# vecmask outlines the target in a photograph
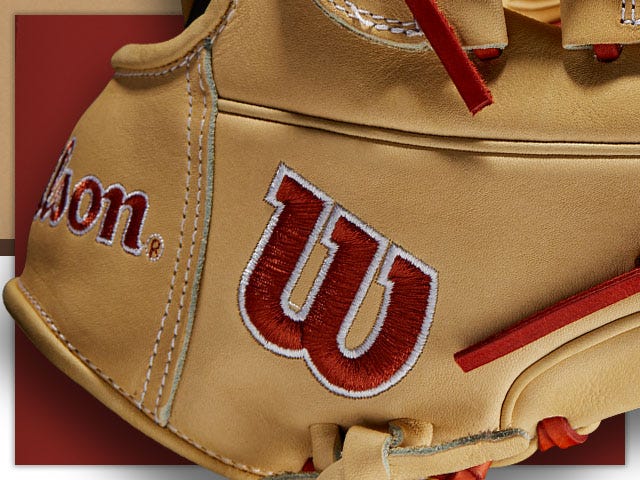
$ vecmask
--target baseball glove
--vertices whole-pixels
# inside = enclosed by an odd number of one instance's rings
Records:
[[[6,306],[26,333],[52,362],[136,428],[187,458],[233,479],[259,478],[346,480],[483,478],[489,467],[517,463],[539,449],[582,444],[602,419],[640,407],[640,270],[635,267],[640,250],[640,143],[636,134],[640,76],[640,29],[634,1],[562,0],[562,29],[504,9],[500,0],[212,0],[203,16],[187,15],[192,23],[179,37],[159,45],[128,45],[113,56],[115,77],[78,123],[60,157],[32,222],[26,270],[3,290]]]

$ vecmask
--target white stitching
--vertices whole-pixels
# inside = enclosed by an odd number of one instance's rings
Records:
[[[402,21],[398,19],[384,17],[383,15],[375,14],[367,10],[363,9],[359,7],[349,0],[342,0],[346,6],[350,7],[353,11],[358,13],[358,14],[370,17],[375,20],[379,20],[391,24],[399,24],[400,26],[411,27],[415,27],[416,25],[415,20],[407,21]],[[325,0],[332,4],[336,9],[345,13],[349,13],[346,8],[337,4],[335,0]]]
[[[377,395],[387,390],[402,380],[413,367],[421,354],[428,338],[437,299],[438,272],[387,239],[364,222],[347,211],[329,196],[284,164],[280,164],[264,200],[275,208],[271,218],[243,273],[238,291],[238,304],[243,322],[252,335],[263,347],[279,355],[290,358],[302,358],[315,378],[326,388],[337,395],[354,398],[365,398]],[[333,264],[338,246],[332,239],[332,235],[339,221],[343,219],[356,227],[377,243],[376,250],[346,313],[336,339],[339,351],[346,359],[357,359],[369,351],[385,328],[385,322],[392,300],[393,281],[389,279],[390,271],[397,258],[410,264],[429,279],[429,289],[420,330],[405,362],[383,381],[367,389],[354,389],[330,380],[318,365],[311,351],[301,344],[300,348],[285,347],[267,338],[255,323],[246,302],[254,281],[254,274],[259,263],[286,208],[285,204],[276,197],[285,179],[292,180],[316,198],[322,205],[312,230],[280,296],[280,312],[294,322],[304,322],[309,314]],[[346,338],[361,305],[377,274],[377,285],[383,286],[385,290],[382,305],[379,310],[375,324],[366,339],[356,348],[346,347]],[[328,255],[323,263],[301,308],[295,312],[289,307],[291,295],[317,241],[328,249]]]
[[[18,285],[20,289],[47,324],[50,329],[66,346],[70,351],[101,378],[129,400],[134,405],[152,417],[153,413],[147,408],[138,406],[136,399],[121,387],[110,377],[80,352],[74,345],[70,343],[57,327],[49,315],[32,295],[20,279],[18,279]],[[231,459],[218,454],[202,446],[181,432],[171,424],[166,427],[173,433],[183,440],[200,450],[207,455],[223,463],[242,470],[253,473],[263,475],[273,475],[274,472],[262,470],[258,468],[235,462]]]
[[[68,341],[55,325],[50,317],[43,309],[22,283],[19,279],[18,281],[20,288],[47,323],[49,327],[56,335],[74,354],[105,381],[128,399],[137,407],[152,417],[154,412],[141,405],[138,401],[95,365]],[[159,76],[166,75],[190,64],[191,60],[205,48],[207,42],[213,42],[224,29],[236,11],[238,0],[233,0],[231,7],[214,33],[208,37],[193,51],[184,57],[181,62],[169,68],[160,71],[128,72],[119,71],[115,73],[115,77],[130,77]],[[209,456],[223,463],[238,469],[263,476],[274,475],[274,472],[236,462],[229,458],[216,453],[199,444],[181,432],[171,424],[167,424],[167,428],[180,438]],[[204,100],[206,106],[206,96]]]
[[[263,470],[243,464],[235,462],[228,458],[215,453],[209,450],[208,449],[178,430],[178,429],[169,423],[167,427],[169,430],[180,438],[206,454],[226,464],[229,464],[245,471],[265,476],[271,476],[275,475],[275,472]]]
[[[140,402],[140,406],[144,400],[149,385],[151,373],[155,359],[158,353],[158,347],[163,334],[169,307],[172,300],[173,291],[175,287],[175,282],[184,233],[184,226],[186,219],[186,210],[188,206],[188,202],[191,166],[190,126],[192,113],[192,98],[190,98],[190,108],[188,122],[188,138],[189,142],[188,149],[188,155],[189,161],[188,168],[187,191],[185,197],[185,206],[183,210],[183,217],[181,227],[181,231],[179,248],[170,287],[170,291],[167,303],[156,338],[148,369],[146,374]],[[238,4],[238,0],[233,0],[232,5],[218,27],[211,35],[204,39],[194,51],[186,55],[181,62],[167,69],[155,72],[116,72],[116,76],[127,77],[161,76],[171,73],[177,69],[190,64],[195,55],[199,55],[206,45],[213,42],[219,36],[233,16],[237,8]],[[191,96],[190,87],[190,79],[188,69],[187,70],[187,90]]]
[[[631,5],[631,14],[630,18],[627,18],[627,0],[622,0],[621,18],[620,22],[625,25],[638,26],[640,25],[640,21],[637,17],[636,12],[637,12],[636,7],[636,0],[632,0]]]
[[[175,283],[184,234],[184,227],[186,219],[186,212],[188,205],[189,188],[191,171],[191,162],[190,143],[188,147],[188,155],[189,161],[188,168],[187,191],[185,195],[185,206],[183,210],[179,248],[170,286],[170,291],[160,327],[156,336],[153,351],[151,355],[139,404],[142,405],[148,390],[152,370],[158,351],[159,344],[164,331],[169,306],[172,301],[173,292],[175,287]],[[155,72],[116,72],[116,76],[125,77],[133,77],[156,76],[167,75],[182,67],[190,64],[191,60],[203,50],[208,42],[213,42],[219,36],[235,13],[238,4],[237,0],[233,0],[231,7],[213,34],[203,40],[197,48],[192,52],[186,55],[181,62],[167,69]],[[190,98],[190,108],[188,122],[188,127],[189,131],[188,136],[190,142],[190,127],[192,111],[192,98]],[[190,79],[188,69],[187,70],[187,77],[188,81],[187,90],[190,95]]]
[[[204,43],[200,43],[195,49],[184,57],[180,63],[175,64],[169,68],[158,71],[116,71],[115,77],[134,77],[157,76],[162,76],[173,72],[178,69],[189,65],[192,59],[204,49],[205,45]]]
[[[120,386],[110,377],[106,374],[89,359],[85,356],[72,344],[66,338],[60,331],[54,323],[52,319],[35,298],[31,294],[19,278],[18,283],[20,289],[57,337],[65,344],[67,348],[92,370],[103,380],[109,384],[133,403],[136,404],[135,398]],[[151,411],[143,407],[139,408],[151,416]]]
[[[375,25],[375,22],[368,20],[364,19],[361,13],[359,8],[353,4],[349,2],[349,3],[345,2],[351,9],[355,18],[359,20],[362,25],[366,27],[371,27]]]
[[[131,71],[119,70],[115,72],[115,77],[156,77],[169,74],[180,68],[189,65],[192,59],[196,56],[200,54],[205,47],[207,43],[212,42],[220,35],[236,12],[239,0],[232,0],[232,4],[217,29],[204,39],[190,52],[182,58],[180,62],[162,70],[154,71]]]
[[[191,149],[191,126],[193,110],[193,98],[191,89],[190,72],[189,67],[186,70],[186,89],[188,97],[189,108],[187,120],[187,170],[185,196],[182,214],[179,243],[167,300],[150,358],[141,395],[140,404],[144,402],[150,381],[154,363],[157,356],[160,342],[163,335],[170,308],[173,301],[173,295],[182,252],[186,222],[189,204],[192,162]],[[156,398],[155,420],[158,421],[157,412],[157,404],[160,400]],[[187,274],[188,276],[190,261],[187,268]],[[167,377],[163,376],[163,382]],[[162,384],[159,390],[162,391]],[[184,296],[181,300],[182,305]],[[180,313],[182,306],[181,305],[179,312]]]
[[[342,0],[345,6],[339,4],[334,0],[326,0],[335,10],[343,14],[349,18],[358,20],[364,27],[373,28],[379,31],[385,31],[395,34],[403,34],[409,37],[419,36],[424,38],[424,34],[414,20],[410,21],[405,21],[393,18],[387,18],[382,15],[373,13],[359,7],[349,0]],[[378,23],[362,18],[365,16],[382,23]]]
[[[26,288],[19,278],[18,285],[33,306],[39,313],[53,332],[66,346],[74,354],[102,379],[124,396],[135,406],[149,416],[154,416],[154,412],[145,407],[94,364],[69,342],[54,324],[51,318]],[[232,4],[216,30],[213,34],[205,38],[194,51],[186,55],[180,63],[161,71],[131,72],[124,72],[120,71],[115,73],[115,77],[132,77],[159,76],[169,74],[182,67],[189,65],[190,61],[204,49],[208,42],[212,42],[220,35],[237,10],[238,0],[232,0]],[[264,476],[274,475],[274,472],[269,471],[236,462],[229,458],[218,454],[202,446],[181,432],[169,423],[166,428],[180,438],[209,456],[225,464],[240,470]]]
[[[186,214],[188,206],[189,188],[191,176],[191,124],[193,109],[193,99],[191,92],[189,69],[186,73],[187,83],[187,89],[190,105],[187,130],[188,146],[188,166],[187,189],[185,195],[185,204],[183,210],[179,247],[172,277],[167,303],[156,338],[146,374],[140,404],[144,401],[149,386],[152,369],[158,353],[158,349],[164,330],[169,308],[172,300],[180,257],[183,244]],[[122,76],[137,76],[135,77],[165,75],[171,73],[181,66],[189,65],[194,56],[199,54],[208,43],[213,43],[222,32],[236,11],[238,4],[237,0],[233,0],[231,7],[213,34],[203,40],[195,50],[184,57],[183,61],[173,67],[157,72],[120,72]],[[162,382],[159,391],[159,395],[156,399],[155,417],[157,422],[157,407],[166,379],[166,374],[163,374]],[[199,177],[198,194],[198,205],[197,212],[199,212],[200,192],[200,179]],[[175,336],[172,340],[172,351],[175,345]],[[201,176],[201,163],[199,169]],[[183,297],[180,302],[183,303]],[[169,363],[171,358],[169,354]],[[190,255],[189,265],[191,260]]]
[[[190,249],[186,267],[177,316],[169,351],[167,357],[161,382],[155,402],[155,407],[154,411],[157,419],[157,414],[160,402],[164,389],[177,339],[182,318],[182,312],[184,308],[184,301],[187,291],[189,283],[189,279],[195,246],[197,242],[198,227],[200,216],[201,197],[203,172],[202,168],[203,154],[203,137],[204,127],[208,110],[206,95],[206,91],[202,82],[201,64],[200,60],[197,67],[199,79],[199,84],[203,98],[203,110],[200,125],[198,159],[198,189],[196,197],[196,205],[194,222]],[[191,87],[190,76],[187,74],[190,106],[190,119],[193,108],[193,96],[191,92]],[[189,162],[191,162],[191,130],[189,129],[188,137],[189,149]]]

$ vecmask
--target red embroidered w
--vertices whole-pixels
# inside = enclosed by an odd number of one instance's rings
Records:
[[[239,292],[239,304],[244,323],[256,339],[272,352],[291,358],[303,358],[318,381],[334,393],[350,397],[363,398],[379,394],[399,382],[415,364],[426,342],[435,306],[437,291],[437,272],[387,239],[339,206],[328,196],[282,164],[279,169],[265,200],[276,209],[243,275]],[[384,299],[374,327],[363,343],[353,350],[346,347],[346,337],[361,304],[379,268],[378,283],[385,288]],[[303,307],[297,312],[290,305],[291,294],[323,229],[322,243],[329,251]]]

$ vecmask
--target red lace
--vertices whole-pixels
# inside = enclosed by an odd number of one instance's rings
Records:
[[[588,439],[588,435],[582,435],[572,428],[568,421],[565,417],[551,417],[543,420],[538,423],[537,429],[539,450],[543,452],[555,447],[565,449],[582,444]]]
[[[618,59],[622,51],[622,45],[616,44],[594,44],[593,47],[594,54],[597,60],[601,62],[607,63],[612,62]]]
[[[543,419],[537,424],[538,447],[542,453],[554,447],[565,449],[583,444],[588,439],[588,435],[579,434],[576,430],[572,428],[568,420],[564,417],[557,416]],[[436,480],[484,480],[493,462],[489,461],[483,464],[456,472],[440,475],[433,477]],[[315,469],[312,458],[308,458],[300,471],[304,473],[315,472]]]
[[[476,114],[485,107],[493,103],[492,95],[485,82],[463,48],[453,29],[443,13],[439,9],[435,0],[405,0],[421,29],[430,43],[472,114]]]
[[[481,465],[457,472],[449,474],[441,475],[434,477],[437,480],[484,480],[492,463],[493,462],[487,462]]]
[[[564,417],[552,417],[541,420],[537,425],[538,443],[539,450],[544,452],[554,447],[565,449],[583,444],[588,439],[588,435],[582,435],[572,428],[568,420]],[[433,477],[438,480],[484,480],[491,465],[491,461],[488,463],[450,474],[440,475]]]

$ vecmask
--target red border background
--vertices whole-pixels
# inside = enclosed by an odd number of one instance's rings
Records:
[[[16,273],[22,272],[29,226],[40,196],[70,132],[81,115],[106,84],[113,73],[109,61],[113,52],[126,43],[145,43],[166,40],[178,34],[182,28],[182,16],[62,16],[56,15],[36,16],[16,16],[16,52],[15,89],[16,161],[15,170],[16,192]],[[17,465],[70,464],[96,465],[183,464],[188,462],[159,445],[131,427],[51,365],[31,344],[21,332],[16,332],[15,436],[15,461]],[[525,463],[548,464],[620,465],[625,462],[625,437],[624,416],[619,416],[605,422],[586,444],[566,452],[555,450],[536,455]]]

